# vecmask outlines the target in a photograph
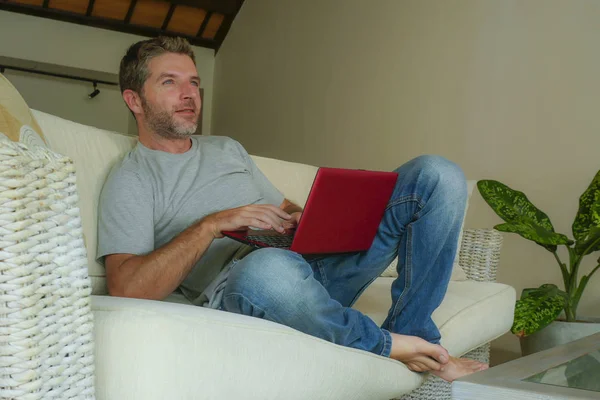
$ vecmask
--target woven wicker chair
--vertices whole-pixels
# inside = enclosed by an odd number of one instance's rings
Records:
[[[43,148],[27,146],[0,138],[0,399],[94,399],[94,364],[93,319],[90,304],[91,286],[87,271],[87,258],[83,241],[76,186],[75,168],[71,160]]]
[[[464,229],[459,259],[459,264],[466,273],[468,279],[481,282],[495,282],[501,248],[503,241],[503,237],[498,231],[483,229]],[[451,384],[431,374],[421,387],[399,399],[406,400],[425,400],[429,399],[442,400],[451,400]],[[489,363],[490,353],[490,342],[480,347],[475,349],[463,356],[483,362]]]

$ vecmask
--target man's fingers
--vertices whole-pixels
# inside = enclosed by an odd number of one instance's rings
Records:
[[[236,210],[237,212],[231,217],[235,217],[231,221],[233,224],[238,225],[238,228],[246,226],[251,226],[264,229],[273,229],[282,233],[286,230],[284,224],[294,217],[279,208],[272,205],[249,205]]]
[[[274,229],[282,233],[285,229],[283,226],[284,219],[283,221],[277,214],[268,209],[264,208],[256,212],[255,217],[268,224]]]
[[[271,229],[272,227],[270,224],[256,218],[251,218],[245,223],[243,224],[246,226],[250,226],[258,228],[267,229]]]
[[[244,221],[241,226],[251,226],[264,229],[274,229],[282,233],[285,229],[282,225],[282,220],[275,215],[267,212],[255,212],[253,213],[249,213],[245,216]]]
[[[280,208],[276,206],[268,204],[258,204],[260,205],[255,205],[253,206],[262,209],[268,209],[279,217],[283,219],[290,219],[291,217],[292,216]]]
[[[271,206],[275,213],[282,218],[287,220],[292,218],[292,216],[280,208],[275,206]]]
[[[285,232],[285,228],[283,226],[283,222],[279,217],[275,215],[271,215],[268,213],[264,213],[263,215],[264,221],[271,225],[271,227],[277,231],[281,232]]]

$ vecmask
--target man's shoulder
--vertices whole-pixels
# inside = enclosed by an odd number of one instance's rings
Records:
[[[136,154],[136,147],[130,151],[120,160],[113,166],[107,178],[107,181],[111,181],[116,183],[131,182],[132,180],[137,181],[143,180],[143,177],[146,173],[145,169],[141,166]]]
[[[237,148],[237,147],[241,146],[237,141],[229,137],[225,136],[217,136],[212,135],[208,136],[195,136],[195,138],[201,146],[213,146],[221,148],[228,148],[233,147]]]
[[[247,152],[241,144],[233,138],[225,136],[198,136],[197,139],[199,144],[198,148],[210,151],[214,156],[216,152],[215,150],[220,151],[225,157],[229,156],[232,157],[245,159],[247,156]]]

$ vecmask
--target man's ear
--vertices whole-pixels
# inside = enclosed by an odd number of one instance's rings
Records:
[[[134,91],[130,89],[126,89],[122,95],[125,102],[131,111],[135,114],[139,114],[143,113],[143,110],[140,96]]]

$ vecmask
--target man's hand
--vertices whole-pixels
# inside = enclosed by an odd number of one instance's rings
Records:
[[[298,225],[303,212],[300,211],[298,212],[294,212],[290,214],[291,218],[287,221],[285,221],[283,225],[285,229],[287,229],[296,228]]]
[[[292,218],[292,216],[278,207],[271,205],[250,205],[232,209],[226,210],[209,215],[204,218],[203,222],[209,226],[210,230],[215,238],[223,238],[222,231],[231,231],[249,227],[250,226],[263,229],[273,229],[281,233],[285,232],[284,222],[289,222]]]

